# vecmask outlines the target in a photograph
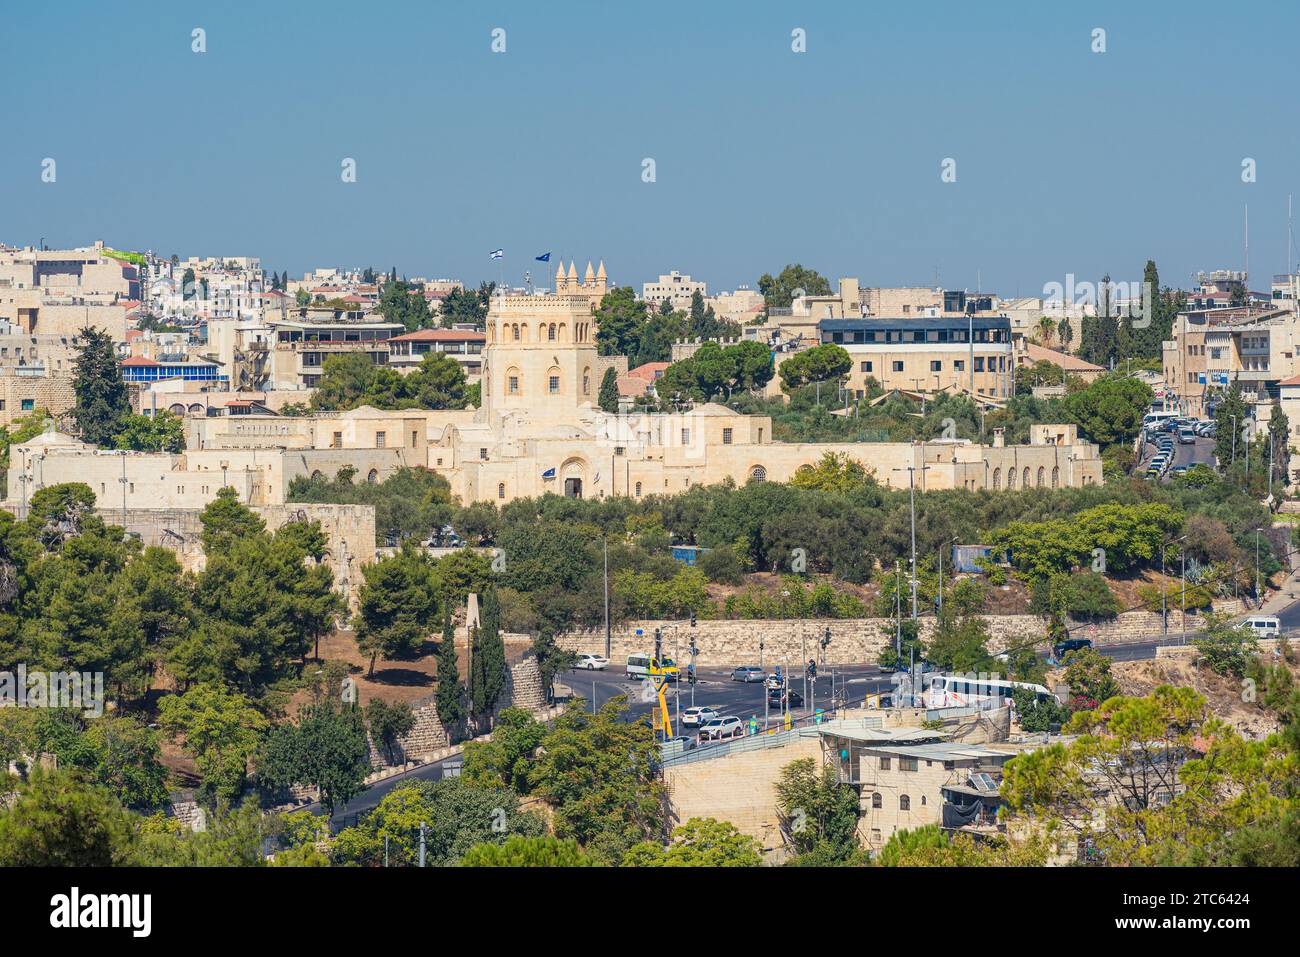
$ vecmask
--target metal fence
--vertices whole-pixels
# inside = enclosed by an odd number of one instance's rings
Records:
[[[664,769],[737,754],[783,746],[801,738],[817,736],[824,730],[881,728],[883,724],[882,718],[871,716],[854,719],[835,718],[833,712],[824,712],[820,721],[813,718],[806,718],[788,730],[765,732],[702,746],[696,749],[665,755],[661,763]]]

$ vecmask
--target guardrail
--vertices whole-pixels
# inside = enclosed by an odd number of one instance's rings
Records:
[[[815,716],[802,719],[788,730],[781,728],[720,742],[703,745],[695,749],[675,752],[662,758],[660,767],[668,768],[731,755],[783,746],[801,738],[815,736],[831,728],[880,728],[883,724],[882,718],[873,716],[851,719],[835,717],[835,712],[823,712],[819,721]]]

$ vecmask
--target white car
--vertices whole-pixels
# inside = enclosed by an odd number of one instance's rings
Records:
[[[734,716],[713,718],[700,727],[699,736],[701,741],[706,740],[719,740],[744,736],[745,732],[743,724],[739,718]]]
[[[719,711],[706,706],[689,707],[682,712],[681,721],[684,726],[701,726],[714,719],[720,717]]]
[[[608,659],[592,653],[578,653],[574,666],[576,669],[589,670],[605,670],[609,663]]]

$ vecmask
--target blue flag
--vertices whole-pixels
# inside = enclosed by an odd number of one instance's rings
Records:
[[[536,261],[545,262],[549,262],[551,254],[552,253],[548,252],[541,255],[535,257]]]
[[[499,260],[503,258],[504,254],[503,248],[499,248],[492,251],[489,257],[493,260]]]

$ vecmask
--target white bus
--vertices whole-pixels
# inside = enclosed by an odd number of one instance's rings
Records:
[[[1047,688],[1039,684],[972,675],[956,674],[952,675],[936,674],[927,677],[924,699],[926,707],[932,709],[963,707],[995,708],[1004,706],[1009,699],[1013,688],[1025,689],[1034,693],[1036,701],[1054,697]]]

